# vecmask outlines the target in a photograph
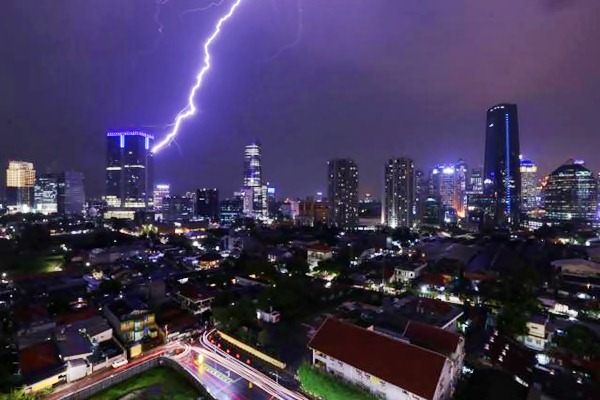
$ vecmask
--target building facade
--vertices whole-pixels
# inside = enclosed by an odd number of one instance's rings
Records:
[[[328,189],[329,211],[329,224],[335,226],[342,228],[354,228],[358,223],[358,167],[354,161],[350,159],[333,159],[328,162]]]
[[[34,205],[34,190],[36,179],[36,172],[33,163],[22,161],[9,161],[6,173],[6,186],[7,204],[8,208],[18,212],[28,212],[32,210]]]
[[[415,188],[416,190],[414,162],[410,159],[406,158],[398,158],[389,160],[385,167],[385,173],[384,177],[385,181],[383,205],[383,224],[387,225],[393,228],[400,227],[412,227],[415,219],[416,201]]]
[[[162,211],[163,199],[166,197],[170,196],[170,185],[166,184],[157,184],[154,186],[153,197],[153,206],[156,211]]]
[[[66,171],[59,174],[57,189],[57,205],[58,213],[64,215],[71,215],[80,214],[84,213],[85,197],[84,178],[83,173],[74,171]]]
[[[208,220],[213,221],[217,221],[219,217],[219,194],[218,189],[214,188],[210,189],[203,188],[196,190],[196,203],[195,212],[197,217]]]
[[[42,174],[36,178],[36,182],[34,190],[34,195],[35,211],[44,214],[53,214],[58,212],[58,179],[56,175],[52,174]]]
[[[585,167],[582,161],[569,160],[568,162],[554,170],[549,176],[543,191],[544,206],[546,219],[552,222],[573,222],[590,223],[597,220],[598,197],[598,183],[593,173]]]
[[[152,208],[153,194],[153,157],[151,149],[154,138],[149,133],[138,131],[107,132],[106,197],[108,208],[106,217],[124,218],[133,219],[135,212]]]
[[[485,149],[484,166],[484,193],[492,198],[494,202],[492,221],[497,226],[517,226],[520,218],[521,192],[519,130],[517,107],[515,104],[499,104],[487,110]]]
[[[533,161],[522,159],[520,162],[520,169],[522,190],[521,191],[521,211],[525,213],[535,209],[539,206],[538,201],[539,197],[538,184],[538,178],[537,174],[538,170],[537,166]]]
[[[258,142],[253,142],[245,147],[244,158],[244,173],[242,194],[244,192],[244,214],[250,217],[268,217],[267,192],[267,186],[263,183],[261,153],[261,144]]]

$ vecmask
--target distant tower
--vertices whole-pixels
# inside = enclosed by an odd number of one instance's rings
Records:
[[[42,174],[36,178],[36,182],[34,191],[35,207],[36,212],[44,214],[52,214],[58,212],[58,180],[56,175],[52,174]]]
[[[416,204],[415,206],[415,172],[413,160],[406,158],[390,159],[385,168],[385,187],[384,192],[383,223],[393,228],[400,227],[411,227],[414,221]]]
[[[84,179],[83,173],[74,171],[65,171],[58,176],[57,205],[58,214],[67,215],[82,214],[84,211],[85,198]]]
[[[553,222],[576,222],[588,224],[597,220],[598,196],[598,183],[593,173],[585,167],[582,161],[569,160],[569,161],[556,169],[548,176],[547,182],[544,188],[544,203],[545,215],[547,219]]]
[[[203,188],[196,190],[196,216],[208,220],[213,221],[217,221],[219,217],[219,191],[215,188],[209,189]]]
[[[170,196],[170,184],[157,184],[154,186],[153,197],[153,206],[156,211],[162,211],[163,199]]]
[[[521,181],[519,155],[519,131],[517,107],[515,104],[500,104],[490,108],[487,112],[484,171],[484,193],[493,200],[492,219],[496,226],[515,226],[519,224],[521,199]]]
[[[154,138],[150,134],[139,131],[119,131],[107,133],[106,199],[109,209],[108,217],[125,218],[132,219],[136,211],[147,210],[152,207],[153,195],[153,157],[151,149]]]
[[[530,211],[538,207],[538,200],[539,196],[538,185],[538,178],[537,173],[538,169],[536,164],[529,160],[520,160],[520,169],[522,190],[521,203],[521,210],[524,212]]]
[[[33,163],[21,161],[9,161],[8,167],[6,173],[7,205],[16,211],[21,212],[30,212],[34,205],[34,190],[36,179],[36,172]]]
[[[267,200],[267,187],[263,184],[262,177],[261,152],[261,144],[258,142],[253,142],[245,147],[244,160],[244,175],[242,192],[244,193],[244,213],[249,216],[261,216],[266,217],[268,213]]]
[[[329,224],[343,228],[351,228],[356,226],[358,222],[358,168],[354,161],[350,159],[333,159],[328,162],[328,190],[329,212]]]

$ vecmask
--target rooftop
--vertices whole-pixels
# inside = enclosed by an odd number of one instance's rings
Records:
[[[325,321],[308,345],[312,349],[321,352],[390,383],[427,399],[433,398],[446,358],[439,354],[388,337],[354,325],[330,318]]]
[[[26,382],[34,381],[57,373],[62,369],[64,369],[64,365],[60,359],[58,349],[55,343],[51,341],[47,341],[25,348],[19,352],[19,361],[21,372]]]
[[[430,325],[414,321],[410,321],[407,326],[403,336],[411,341],[411,343],[428,349],[447,356],[455,352],[461,340],[461,336],[443,329]]]

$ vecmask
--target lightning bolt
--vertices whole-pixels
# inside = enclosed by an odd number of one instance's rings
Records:
[[[301,42],[303,34],[303,15],[302,0],[298,0],[297,5],[298,14],[298,19],[296,33],[294,40],[286,44],[281,47],[274,53],[266,59],[265,58],[264,62],[271,62],[279,57],[285,52],[297,46]]]
[[[179,16],[183,16],[189,13],[202,12],[214,7],[218,7],[226,0],[218,0],[220,1],[216,1],[212,2],[205,6],[189,9],[184,10]]]
[[[210,60],[211,58],[210,49],[211,45],[218,36],[224,23],[232,17],[242,1],[243,0],[235,0],[226,14],[219,19],[212,33],[205,42],[203,46],[203,51],[204,55],[202,67],[196,77],[196,83],[191,89],[188,98],[188,103],[186,107],[177,114],[174,123],[173,128],[162,141],[158,143],[152,148],[152,152],[156,153],[171,142],[176,136],[183,121],[189,117],[195,114],[196,110],[194,99],[196,92],[200,89],[205,75],[209,70],[211,66]]]

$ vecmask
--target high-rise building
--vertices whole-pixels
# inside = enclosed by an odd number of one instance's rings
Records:
[[[400,227],[412,227],[415,215],[415,175],[414,164],[412,160],[407,158],[397,158],[395,159],[390,159],[385,167],[385,182],[383,208],[383,223],[393,228]]]
[[[194,198],[189,195],[179,196],[167,196],[163,198],[161,213],[164,221],[188,221],[192,219],[194,215]]]
[[[6,185],[7,205],[9,209],[20,212],[27,212],[31,211],[34,205],[34,190],[36,179],[36,172],[33,163],[21,161],[9,161],[8,167],[6,171]]]
[[[428,191],[429,184],[428,180],[425,174],[422,170],[415,170],[415,210],[414,212],[416,221],[421,223],[424,214],[425,206],[425,202],[429,195],[429,189]]]
[[[153,156],[151,151],[153,136],[147,133],[138,131],[107,132],[106,200],[109,207],[106,217],[127,218],[132,219],[136,211],[147,210],[152,207],[153,195]]]
[[[247,216],[260,217],[265,217],[268,215],[267,196],[267,186],[263,183],[262,176],[261,151],[261,144],[258,142],[253,142],[245,147],[244,160],[244,175],[242,192],[244,193],[244,212]]]
[[[455,172],[457,199],[454,207],[459,218],[464,219],[466,215],[467,200],[468,178],[468,167],[466,163],[463,159],[459,159],[455,167]]]
[[[153,206],[156,211],[162,211],[163,200],[165,197],[170,196],[170,184],[155,184],[153,192]]]
[[[483,168],[472,168],[469,178],[469,186],[468,190],[469,194],[483,194]]]
[[[548,176],[547,182],[544,188],[544,200],[545,218],[553,222],[574,222],[589,223],[597,220],[598,196],[598,183],[593,173],[585,167],[582,161],[569,160],[569,161],[556,169]]]
[[[203,188],[196,190],[196,209],[195,207],[196,216],[208,220],[213,221],[217,221],[219,217],[219,193],[216,188],[210,189]]]
[[[522,159],[520,162],[521,186],[521,211],[525,212],[533,210],[539,206],[538,202],[539,196],[538,186],[537,165],[531,161]]]
[[[350,159],[333,159],[328,162],[328,189],[329,211],[329,224],[343,228],[348,228],[355,227],[358,222],[358,168],[354,161]]]
[[[521,199],[521,181],[519,155],[519,131],[517,107],[515,104],[498,104],[487,111],[484,171],[484,193],[492,198],[494,203],[492,220],[496,226],[515,226],[519,223]]]
[[[57,200],[57,205],[58,213],[64,215],[82,214],[84,210],[85,200],[84,178],[83,173],[74,171],[66,171],[58,175]]]
[[[327,224],[328,216],[328,203],[323,200],[322,195],[317,199],[309,197],[299,202],[299,211],[298,222],[303,225],[312,226],[316,224]]]
[[[240,197],[234,197],[234,198],[222,200],[220,203],[219,212],[219,218],[222,223],[231,223],[243,215],[243,199]]]
[[[34,191],[34,197],[35,211],[44,214],[53,214],[58,212],[58,179],[56,175],[52,174],[42,174],[36,178],[36,181]]]

